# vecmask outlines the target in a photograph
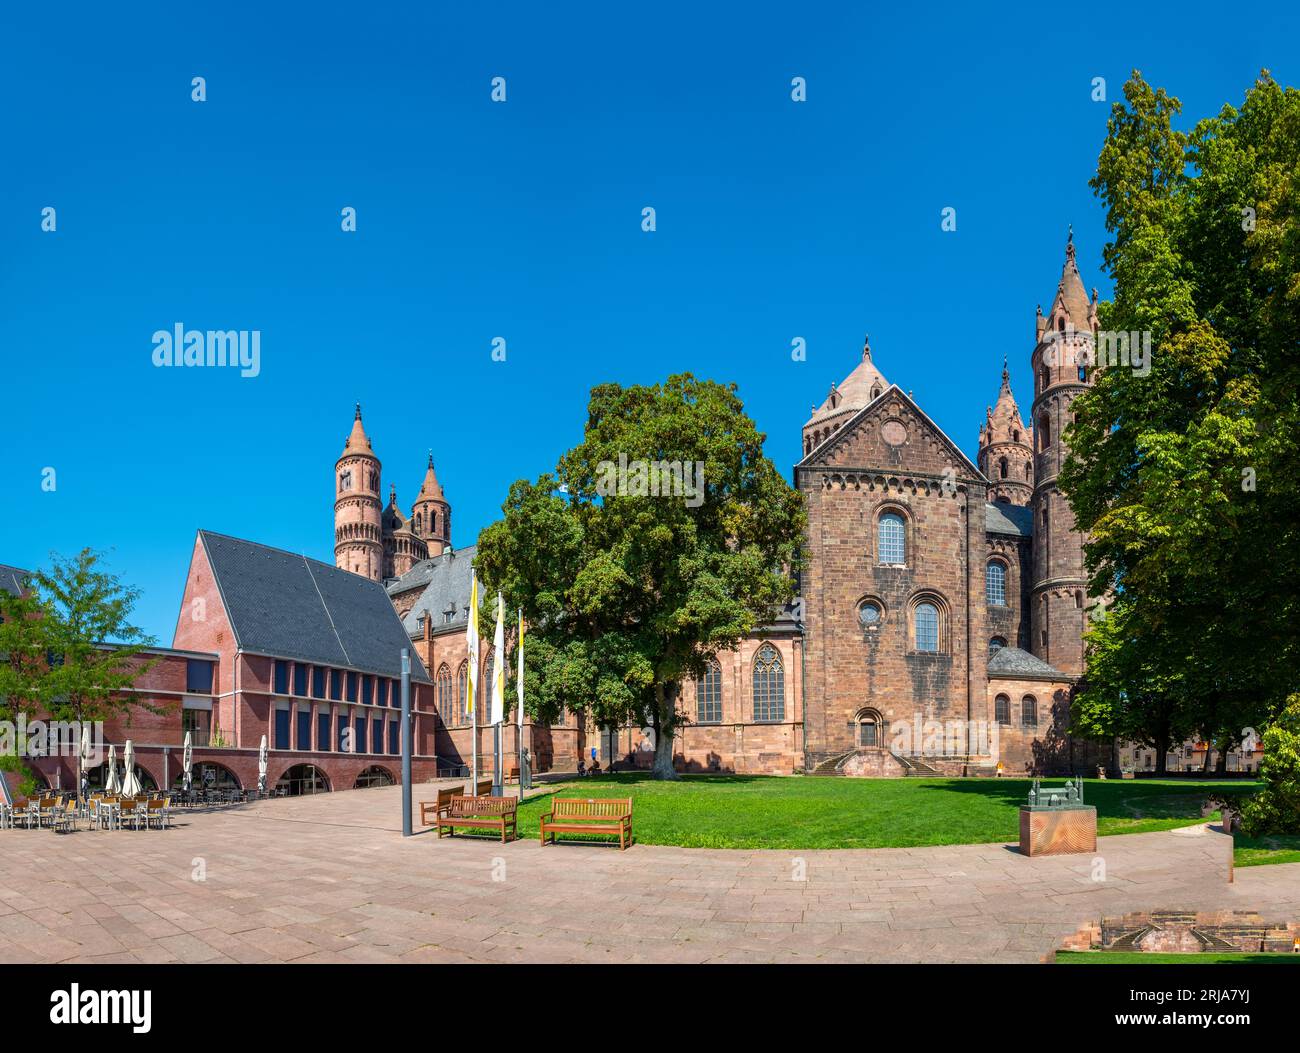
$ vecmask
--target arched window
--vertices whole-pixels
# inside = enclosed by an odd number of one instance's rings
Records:
[[[352,486],[352,478],[350,470],[346,470],[340,473],[339,482],[339,486],[340,490],[350,490]]]
[[[999,463],[1000,478],[1004,479],[1008,477],[1008,461],[1006,457],[1001,457]]]
[[[879,397],[881,390],[879,386],[874,386],[871,391],[871,398],[874,402],[874,400]]]
[[[1039,424],[1040,446],[1040,450],[1045,450],[1051,445],[1051,431],[1050,418],[1045,413],[1040,419]]]
[[[1009,726],[1011,723],[1011,703],[1009,697],[1005,694],[998,694],[995,700],[995,716],[996,722],[1000,725]]]
[[[897,513],[889,512],[881,516],[878,523],[878,557],[880,563],[900,565],[906,563],[905,538],[905,529],[903,517]]]
[[[1022,725],[1025,727],[1037,727],[1038,723],[1037,709],[1037,705],[1035,697],[1031,695],[1026,695],[1022,700]]]
[[[448,665],[444,662],[438,669],[436,680],[436,708],[445,721],[454,714],[454,697],[452,691],[452,676]]]
[[[931,602],[922,602],[917,604],[914,611],[915,647],[918,652],[939,652],[939,608]]]
[[[704,675],[696,681],[697,722],[703,724],[720,723],[722,719],[722,673],[719,663],[715,660],[710,660]]]
[[[986,601],[988,605],[997,606],[1006,606],[1006,582],[1007,568],[1003,563],[997,560],[990,560],[986,567]]]
[[[485,660],[481,693],[485,703],[483,711],[486,715],[488,706],[492,695],[495,660],[495,654],[494,649],[490,649]]]
[[[776,649],[769,644],[764,644],[755,659],[753,669],[753,712],[755,722],[774,722],[784,720],[784,675],[782,659]]]
[[[858,730],[857,741],[859,746],[869,748],[877,747],[882,744],[881,721],[879,714],[871,710],[864,710],[857,715]]]
[[[1020,442],[1020,433],[1018,429],[1013,429],[1012,433],[1014,442]]]
[[[422,513],[416,512],[414,519],[414,529],[417,534],[421,532],[422,528]]]
[[[458,698],[457,715],[457,724],[464,725],[471,723],[471,718],[468,708],[468,661],[462,661],[458,667],[457,676],[457,694]]]
[[[990,657],[997,653],[1001,649],[1007,646],[1007,642],[1005,638],[998,636],[993,636],[989,642],[989,653]]]

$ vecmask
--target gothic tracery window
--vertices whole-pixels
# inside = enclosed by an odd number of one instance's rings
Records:
[[[756,656],[753,667],[753,712],[755,722],[774,722],[784,720],[784,673],[782,660],[776,649],[769,644],[764,644]]]

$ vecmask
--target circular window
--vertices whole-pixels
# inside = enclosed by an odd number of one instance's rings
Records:
[[[883,614],[881,608],[875,601],[866,601],[859,607],[859,620],[862,627],[868,629],[877,628]]]
[[[891,419],[884,422],[881,426],[881,436],[886,443],[892,446],[901,446],[907,439],[907,429],[901,421]]]

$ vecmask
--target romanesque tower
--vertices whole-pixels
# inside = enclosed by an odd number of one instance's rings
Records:
[[[432,453],[430,453],[425,477],[413,508],[412,527],[416,536],[426,543],[429,557],[440,555],[450,544],[450,508],[435,474]]]
[[[980,427],[979,439],[978,468],[990,480],[989,500],[1024,506],[1031,504],[1033,492],[1033,450],[1030,444],[1030,434],[1023,421],[1011,390],[1008,369],[1004,359],[1001,388],[995,405],[986,410],[986,422]]]
[[[337,567],[377,580],[383,579],[382,517],[380,499],[381,464],[374,452],[362,424],[361,409],[358,403],[351,432],[335,467],[335,554]]]
[[[1036,328],[1036,345],[1031,358],[1035,396],[1031,411],[1034,431],[1033,548],[1033,580],[1031,594],[1031,648],[1035,655],[1065,673],[1082,674],[1087,580],[1083,562],[1083,537],[1075,528],[1073,513],[1057,486],[1057,476],[1068,452],[1061,436],[1072,420],[1071,402],[1089,386],[1087,367],[1094,360],[1096,324],[1096,290],[1089,299],[1079,275],[1071,233],[1067,246],[1062,276],[1048,315],[1039,307]]]

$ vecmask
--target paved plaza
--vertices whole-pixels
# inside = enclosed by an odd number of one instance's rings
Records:
[[[1007,845],[795,852],[689,849],[636,845],[627,851],[577,844],[542,848],[535,839],[513,843],[400,835],[400,788],[389,787],[268,801],[224,810],[181,814],[170,831],[0,831],[0,962],[1040,962],[1084,923],[1128,911],[1240,909],[1288,919],[1300,917],[1300,863],[1239,869],[1229,885],[1230,840],[1212,826],[1102,838],[1095,855],[1027,859]]]

